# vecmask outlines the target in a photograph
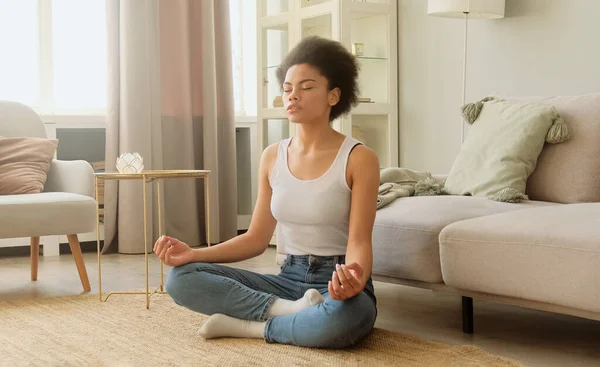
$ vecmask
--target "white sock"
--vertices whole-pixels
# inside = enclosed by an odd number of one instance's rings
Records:
[[[205,339],[224,337],[249,338],[263,338],[266,322],[260,322],[237,319],[223,314],[214,314],[203,324],[198,333]]]
[[[310,289],[305,292],[303,297],[295,301],[281,299],[277,299],[272,305],[267,313],[267,317],[280,316],[285,315],[292,314],[321,303],[325,300],[323,296],[315,289]]]

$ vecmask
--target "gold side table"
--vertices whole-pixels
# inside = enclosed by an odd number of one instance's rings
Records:
[[[99,186],[98,184],[100,180],[142,180],[143,202],[143,216],[146,282],[146,288],[145,292],[140,291],[118,292],[110,292],[103,299],[101,271],[100,227],[100,212],[99,203],[96,204],[97,220],[97,236],[98,270],[99,298],[101,302],[106,302],[109,297],[114,294],[146,294],[146,308],[148,309],[150,305],[150,295],[157,293],[165,293],[164,286],[163,261],[160,262],[160,285],[152,293],[149,289],[149,265],[148,250],[147,227],[147,196],[146,183],[151,183],[156,182],[157,194],[158,221],[159,233],[163,235],[162,221],[161,194],[160,181],[164,179],[179,178],[200,178],[204,179],[205,185],[205,201],[206,235],[207,245],[210,246],[209,174],[212,172],[208,170],[150,170],[132,174],[128,173],[109,172],[95,173],[95,183],[96,199],[99,195]]]

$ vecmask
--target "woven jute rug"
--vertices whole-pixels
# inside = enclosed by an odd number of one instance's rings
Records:
[[[97,295],[87,295],[0,302],[0,365],[5,366],[271,366],[491,366],[522,366],[519,362],[492,355],[474,346],[453,346],[431,342],[376,329],[363,342],[347,350],[310,349],[287,345],[269,344],[260,339],[221,339],[205,340],[196,334],[206,317],[176,305],[167,295],[153,295],[149,311],[145,307],[145,296],[113,295],[105,302],[100,302]]]

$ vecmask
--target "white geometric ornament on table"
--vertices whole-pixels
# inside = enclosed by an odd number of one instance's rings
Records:
[[[505,0],[428,0],[428,14],[435,17],[464,19],[465,23],[464,32],[463,76],[462,93],[462,102],[461,106],[465,106],[466,87],[467,51],[468,19],[497,19],[504,18],[505,14]],[[464,136],[465,122],[463,118],[461,121],[461,146],[464,141]]]
[[[118,172],[123,173],[132,174],[139,173],[144,169],[143,160],[139,153],[135,152],[136,153],[125,153],[120,155],[116,160],[116,168]]]

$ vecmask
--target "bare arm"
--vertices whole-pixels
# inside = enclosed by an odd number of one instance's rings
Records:
[[[374,151],[364,146],[356,146],[350,155],[348,163],[348,174],[351,179],[351,186],[352,190],[349,229],[349,237],[346,255],[346,264],[358,263],[362,269],[360,283],[364,286],[372,273],[372,234],[376,211],[376,207],[380,175],[378,158]]]
[[[275,229],[276,221],[272,215],[270,207],[272,191],[269,181],[269,174],[276,160],[278,144],[273,144],[264,150],[261,159],[259,171],[259,182],[258,195],[250,226],[247,232],[229,240],[216,246],[194,250],[194,261],[198,262],[215,263],[228,263],[241,261],[255,257],[263,253],[266,249]]]

